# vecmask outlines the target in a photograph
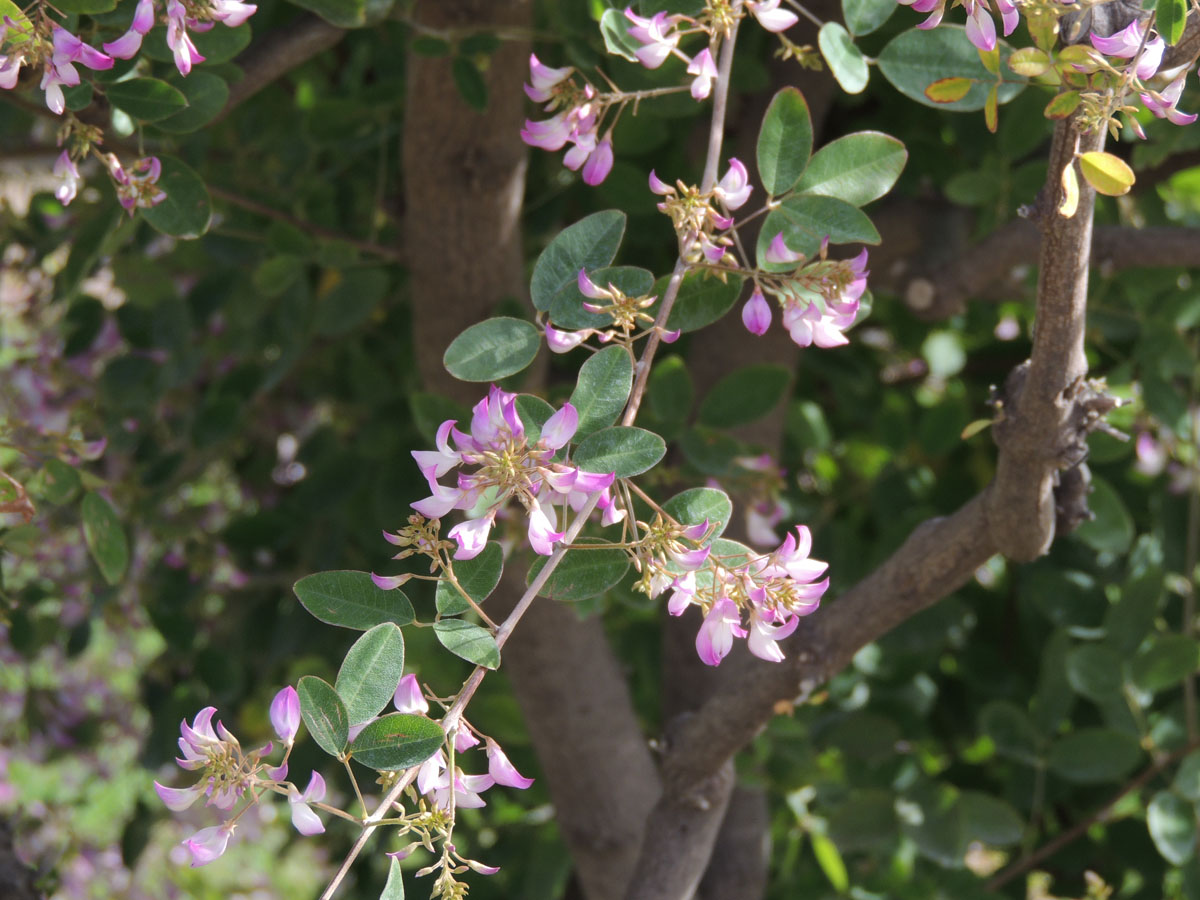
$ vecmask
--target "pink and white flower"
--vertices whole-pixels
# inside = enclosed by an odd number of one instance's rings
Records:
[[[317,814],[310,808],[309,803],[318,803],[324,800],[326,793],[326,787],[323,777],[314,770],[302,796],[294,786],[289,786],[288,796],[292,822],[297,831],[306,836],[323,833],[326,829]]]
[[[1156,36],[1151,39],[1146,39],[1147,26],[1145,20],[1136,20],[1123,29],[1108,37],[1090,33],[1089,37],[1093,47],[1106,55],[1124,59],[1138,58],[1135,73],[1138,79],[1144,81],[1153,77],[1161,63],[1166,44],[1161,36]]]
[[[705,99],[710,95],[714,81],[718,76],[718,69],[707,46],[692,59],[686,70],[688,74],[695,76],[690,89],[691,96],[697,100]]]
[[[781,32],[795,25],[798,21],[798,16],[790,11],[779,8],[781,0],[745,0],[745,5],[758,21],[763,28],[771,32]]]

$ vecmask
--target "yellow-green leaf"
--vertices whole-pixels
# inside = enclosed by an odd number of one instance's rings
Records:
[[[1064,48],[1058,52],[1058,59],[1060,63],[1075,67],[1084,72],[1096,72],[1099,68],[1095,51],[1087,45],[1075,44]]]
[[[993,424],[993,419],[979,419],[971,422],[963,429],[960,436],[962,440],[967,440],[986,429]]]
[[[924,91],[927,98],[938,103],[947,103],[959,101],[969,92],[973,84],[973,80],[963,77],[946,77],[938,80],[930,84]]]
[[[988,98],[984,108],[986,125],[989,131],[994,134],[998,128],[998,85],[993,85],[989,92]]]
[[[1079,189],[1073,163],[1069,163],[1064,169],[1061,176],[1061,181],[1063,192],[1063,199],[1057,211],[1065,218],[1072,218],[1077,209],[1079,198]]]
[[[999,75],[1000,59],[999,45],[989,51],[985,51],[977,48],[981,63],[990,74]]]
[[[1055,119],[1062,119],[1072,114],[1079,105],[1081,100],[1081,94],[1075,90],[1057,94],[1045,107],[1044,114],[1046,118]]]
[[[1036,77],[1042,75],[1051,65],[1051,60],[1047,53],[1034,47],[1018,49],[1008,58],[1008,66],[1017,74],[1028,77]]]
[[[1097,192],[1110,196],[1119,196],[1128,192],[1136,179],[1132,170],[1124,161],[1112,154],[1099,151],[1093,151],[1082,154],[1079,159],[1081,172],[1086,180]]]

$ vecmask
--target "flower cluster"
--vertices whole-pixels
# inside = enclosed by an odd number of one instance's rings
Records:
[[[997,41],[996,29],[988,0],[962,0],[967,14],[966,33],[971,43],[982,51],[989,52],[995,49]],[[935,28],[941,23],[947,5],[946,0],[896,0],[901,4],[910,6],[917,12],[930,13],[927,19],[916,27],[925,30]],[[1019,23],[1019,12],[1013,0],[993,0],[1001,18],[1004,36],[1011,34]]]
[[[467,520],[451,528],[448,536],[459,544],[454,559],[470,559],[482,552],[499,511],[512,499],[518,500],[528,512],[528,540],[537,553],[548,556],[565,534],[557,530],[555,503],[563,503],[578,509],[593,493],[602,492],[601,507],[611,504],[608,491],[615,475],[590,473],[555,459],[557,453],[572,439],[578,426],[578,411],[568,402],[542,425],[539,438],[531,445],[516,407],[517,396],[492,386],[488,395],[474,407],[469,435],[457,430],[457,420],[445,420],[437,431],[437,451],[412,451],[413,456],[429,484],[433,495],[411,505],[418,513],[430,519],[439,519],[455,509],[466,511]],[[443,486],[437,479],[462,466],[476,467],[470,474],[459,470],[455,487]]]
[[[575,145],[564,155],[564,165],[573,171],[582,170],[583,181],[593,186],[602,182],[611,170],[614,158],[611,138],[613,123],[602,139],[599,134],[600,124],[612,99],[611,95],[599,94],[589,82],[581,86],[572,79],[574,67],[554,68],[545,66],[532,53],[530,58],[531,84],[525,85],[526,94],[535,102],[546,103],[545,112],[557,112],[551,119],[540,121],[527,120],[520,136],[526,144],[553,152],[561,149],[568,143]]]
[[[165,199],[166,195],[157,184],[161,171],[161,161],[156,157],[148,157],[137,160],[127,172],[114,154],[109,153],[103,157],[115,184],[120,205],[132,215],[137,207],[147,208],[156,205]]]
[[[1141,83],[1154,77],[1161,65],[1165,49],[1165,42],[1161,36],[1148,37],[1146,22],[1135,20],[1119,32],[1107,37],[1091,33],[1089,37],[1093,47],[1108,56],[1134,61],[1133,73]],[[1181,113],[1176,107],[1182,93],[1187,74],[1186,68],[1162,91],[1154,91],[1147,88],[1138,93],[1143,104],[1156,118],[1164,118],[1176,125],[1187,125],[1196,121],[1197,114]],[[1134,131],[1138,136],[1144,138],[1145,133],[1131,116],[1130,121]]]
[[[867,281],[867,253],[865,249],[851,261],[835,261],[826,259],[828,240],[827,236],[822,242],[819,260],[786,276],[757,276],[754,291],[742,310],[743,322],[749,331],[758,335],[764,334],[772,322],[771,308],[764,295],[764,290],[775,296],[782,309],[782,322],[797,346],[829,348],[849,343],[842,332],[855,322]],[[805,256],[788,248],[780,232],[772,241],[765,255],[765,261],[775,265],[804,264]]]
[[[167,0],[165,9],[167,26],[167,44],[173,55],[176,66],[181,75],[187,76],[195,63],[204,61],[188,34],[188,27],[194,32],[203,32],[211,29],[218,21],[229,27],[238,27],[257,11],[257,6],[236,0],[213,0],[209,2],[185,3],[180,0]],[[106,52],[117,58],[130,59],[138,52],[145,36],[153,27],[156,21],[155,0],[138,0],[133,20],[128,31],[117,40],[103,45]]]
[[[79,85],[81,79],[75,63],[96,70],[111,69],[114,59],[84,43],[79,37],[56,25],[51,26],[48,35],[28,22],[20,23],[6,15],[0,28],[0,47],[8,51],[0,57],[0,88],[11,90],[16,87],[21,65],[39,66],[44,70],[40,86],[45,93],[46,106],[54,113],[62,115],[65,109],[65,98],[62,88]]]
[[[662,181],[652,169],[649,178],[650,189],[665,199],[656,207],[671,219],[679,241],[681,257],[689,262],[696,263],[703,261],[712,264],[723,262],[727,266],[738,266],[733,256],[726,256],[729,247],[733,246],[733,239],[726,234],[734,225],[734,219],[727,214],[743,206],[753,190],[746,167],[737,159],[731,157],[728,170],[711,192],[703,193],[697,187],[678,181],[674,187]],[[713,204],[714,200],[721,202],[725,212],[719,211]]]
[[[627,343],[653,330],[655,318],[646,312],[657,300],[657,295],[629,296],[611,282],[605,287],[595,284],[584,269],[580,269],[577,278],[578,287],[581,293],[590,300],[603,302],[583,302],[582,307],[593,314],[606,315],[612,320],[612,326],[605,329],[588,328],[575,331],[558,330],[547,322],[544,327],[546,339],[550,350],[555,353],[565,353],[575,348],[595,334],[603,344],[619,337]],[[681,331],[660,331],[663,342],[672,343],[679,338]],[[634,333],[639,326],[643,327],[642,331]]]
[[[314,770],[302,795],[293,784],[285,782],[288,758],[301,720],[298,693],[289,686],[278,692],[270,707],[270,720],[285,749],[284,761],[272,768],[262,761],[272,750],[272,743],[249,753],[243,751],[239,742],[219,721],[213,726],[214,706],[199,711],[190,724],[184,719],[178,743],[183,757],[176,760],[184,770],[201,773],[200,780],[188,788],[170,788],[155,782],[155,789],[165,805],[173,811],[184,811],[201,797],[207,797],[206,804],[224,811],[232,810],[245,795],[250,794],[251,803],[257,802],[259,788],[287,794],[293,824],[302,835],[322,834],[324,826],[308,804],[322,802],[326,790],[323,778]],[[191,855],[193,867],[204,865],[218,858],[224,853],[235,830],[239,813],[219,825],[203,828],[183,842]]]

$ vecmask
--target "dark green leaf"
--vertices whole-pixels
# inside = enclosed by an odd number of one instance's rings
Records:
[[[354,759],[371,769],[379,771],[391,771],[409,768],[425,761],[441,748],[445,737],[440,725],[436,721],[422,716],[399,713],[390,713],[367,724],[350,745],[350,752]]]
[[[815,257],[825,236],[829,237],[831,244],[854,243],[878,244],[881,238],[871,221],[861,210],[841,200],[831,197],[805,194],[790,197],[768,215],[760,232],[757,247],[757,257],[760,267],[769,271],[786,271],[795,268],[795,264],[773,264],[765,262],[765,254],[775,236],[781,232],[788,248],[811,259]]]
[[[1151,837],[1161,856],[1174,866],[1182,865],[1194,856],[1197,837],[1196,811],[1192,803],[1169,791],[1158,791],[1147,806],[1147,826]]]
[[[728,276],[727,282],[699,273],[688,273],[684,278],[666,325],[669,330],[678,330],[685,333],[697,330],[715,322],[725,315],[733,306],[741,292],[744,279],[740,276]],[[663,278],[656,284],[655,291],[661,299],[667,280]]]
[[[1092,520],[1083,522],[1073,533],[1098,552],[1107,552],[1118,554],[1127,552],[1136,533],[1132,518],[1120,496],[1106,481],[1097,477],[1092,482],[1093,491],[1088,498],[1088,504],[1095,516]]]
[[[1200,750],[1194,750],[1182,759],[1172,784],[1172,789],[1184,797],[1194,802],[1200,800]]]
[[[489,541],[481,553],[471,560],[463,560],[454,562],[454,571],[460,587],[478,604],[483,602],[495,589],[499,582],[503,567],[503,553],[499,542]],[[436,590],[436,609],[441,616],[458,615],[470,609],[470,605],[453,585],[444,579],[439,581]]]
[[[585,362],[580,370],[578,380],[570,400],[580,416],[574,440],[578,441],[598,430],[612,425],[617,419],[627,402],[632,387],[633,365],[628,352],[624,347],[612,346],[601,350]]]
[[[1119,781],[1138,764],[1143,752],[1136,738],[1124,733],[1102,728],[1083,728],[1055,741],[1048,750],[1047,761],[1050,769],[1067,780],[1080,783],[1098,783]]]
[[[854,43],[853,38],[839,22],[826,22],[818,31],[818,45],[823,56],[839,85],[849,94],[860,94],[866,87],[869,77],[869,70],[864,56]]]
[[[554,408],[542,398],[527,394],[519,394],[516,399],[516,409],[519,417],[525,429],[527,442],[533,444],[540,440],[541,431],[543,426],[555,412]]]
[[[77,469],[55,458],[50,458],[44,463],[39,485],[41,496],[57,506],[70,501],[75,496],[81,485],[81,479]]]
[[[577,279],[580,268],[590,272],[608,266],[614,259],[624,233],[626,217],[620,210],[607,210],[590,215],[559,233],[540,255],[534,267],[530,287],[533,304],[538,310],[549,311],[555,299],[560,293],[577,291]]]
[[[1124,657],[1132,655],[1152,629],[1164,591],[1165,578],[1161,566],[1155,565],[1129,578],[1121,588],[1120,599],[1107,610],[1104,623],[1106,642]]]
[[[158,79],[144,77],[127,80],[108,85],[105,91],[107,97],[114,106],[124,111],[134,118],[146,122],[155,122],[168,117],[186,108],[188,104],[184,94],[178,89]]]
[[[694,388],[684,360],[678,356],[669,356],[659,360],[652,370],[648,383],[647,392],[649,411],[661,422],[678,428],[688,419],[694,400]]]
[[[913,28],[898,35],[883,50],[877,59],[880,71],[889,82],[908,98],[927,106],[958,111],[973,111],[984,109],[990,88],[997,80],[980,62],[978,52],[968,39],[962,26],[943,24],[936,29],[928,30]],[[926,97],[925,90],[933,82],[946,77],[964,77],[976,81],[963,99],[946,103],[938,103]],[[1007,71],[1005,62],[1013,49],[1003,41],[997,40],[1005,81],[999,85],[998,99],[1001,104],[1009,102],[1025,87],[1025,81]]]
[[[569,549],[538,594],[554,600],[570,602],[580,601],[603,594],[620,582],[629,568],[628,556],[622,550],[604,546],[600,540],[583,538],[575,543],[582,545],[596,542],[596,549]],[[531,583],[545,566],[548,557],[538,557],[530,568],[527,578],[527,584]]]
[[[414,612],[408,597],[400,590],[383,590],[377,587],[367,572],[347,570],[338,570],[309,575],[296,582],[293,589],[301,604],[317,619],[331,625],[365,631],[383,623],[392,623],[398,626],[410,624],[414,619]]]
[[[1036,765],[1040,759],[1039,748],[1041,739],[1036,727],[1025,712],[1013,703],[1006,701],[991,701],[981,710],[979,718],[980,730],[992,740],[998,753],[1030,765]]]
[[[387,272],[381,268],[355,268],[340,272],[338,281],[329,292],[320,298],[313,324],[314,331],[332,337],[343,336],[366,322],[387,294],[390,282]]]
[[[1008,803],[990,795],[974,791],[963,791],[959,799],[959,807],[967,840],[977,840],[990,846],[1002,847],[1019,843],[1024,831],[1024,822],[1013,807]]]
[[[500,663],[500,652],[495,640],[488,629],[459,619],[443,619],[433,625],[436,637],[443,646],[453,654],[472,663],[488,669],[496,669]]]
[[[301,678],[297,686],[303,720],[309,732],[320,747],[333,757],[340,757],[347,747],[349,724],[346,708],[333,687],[321,679],[314,676],[306,676]]]
[[[621,9],[611,8],[604,11],[600,19],[600,30],[608,53],[615,56],[619,56],[633,63],[639,62],[634,52],[641,48],[641,44],[629,35],[628,30],[630,22]]]
[[[212,217],[211,198],[203,181],[197,173],[181,161],[173,157],[163,156],[161,160],[163,170],[157,185],[167,194],[166,198],[154,207],[142,210],[142,214],[153,227],[168,235],[187,239],[199,237],[207,231]]]
[[[1073,688],[1084,696],[1097,701],[1105,700],[1120,693],[1122,684],[1121,659],[1113,650],[1101,644],[1088,644],[1073,649],[1068,655],[1066,661],[1067,678]]]
[[[369,720],[378,714],[392,698],[399,684],[404,668],[404,640],[400,628],[389,621],[376,626],[367,631],[354,643],[340,667],[335,686],[338,696],[343,700],[350,725],[355,725]]]
[[[579,445],[573,457],[573,462],[585,471],[597,474],[615,473],[619,479],[641,474],[654,466],[665,456],[666,447],[662,437],[638,427],[615,426],[593,433]]]
[[[904,168],[908,155],[902,143],[893,137],[877,132],[858,132],[837,139],[819,150],[814,156],[796,187],[796,191],[835,197],[854,206],[861,206],[885,195],[893,186]]]
[[[724,531],[732,515],[733,507],[731,500],[725,492],[715,488],[697,487],[679,493],[663,504],[663,510],[683,525],[696,525],[707,520],[713,528],[709,541],[718,538]]]
[[[470,327],[456,337],[444,353],[443,362],[447,370],[459,380],[472,382],[490,382],[526,369],[536,356],[541,343],[539,331],[534,325],[524,320],[502,317],[488,319]]]
[[[469,106],[480,112],[486,110],[488,102],[488,88],[483,76],[475,62],[469,58],[462,56],[457,56],[452,63],[452,77],[460,94]]]
[[[337,27],[350,29],[378,23],[385,17],[393,4],[393,0],[290,0],[297,5],[315,13]]]
[[[897,8],[897,4],[888,0],[842,0],[843,18],[850,32],[856,36],[860,36],[873,32],[883,25]]]
[[[81,504],[81,513],[86,544],[103,577],[108,584],[115,585],[121,581],[129,562],[129,546],[122,524],[110,504],[98,494],[90,492],[85,495]]]
[[[201,71],[194,71],[185,78],[181,77],[172,83],[184,94],[188,107],[155,123],[157,129],[173,134],[182,134],[194,132],[210,122],[224,109],[229,97],[229,87],[224,79],[212,73]]]
[[[806,101],[798,89],[788,87],[776,93],[764,116],[757,143],[757,164],[764,189],[771,195],[778,196],[791,189],[800,178],[806,167],[812,150],[813,132],[811,117]]]
[[[698,417],[699,424],[715,427],[732,428],[752,422],[770,413],[782,401],[791,379],[791,373],[783,366],[772,364],[759,364],[741,368],[722,378],[701,401]]]
[[[1178,685],[1185,678],[1195,674],[1200,665],[1200,646],[1195,639],[1179,634],[1165,634],[1156,637],[1148,646],[1133,659],[1131,666],[1131,676],[1134,683],[1142,690],[1155,692]]]

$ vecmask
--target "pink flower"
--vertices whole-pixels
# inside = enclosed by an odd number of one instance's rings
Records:
[[[783,233],[779,232],[772,240],[765,254],[765,261],[772,264],[789,264],[799,262],[805,259],[804,254],[793,251],[788,248],[783,238]]]
[[[411,673],[403,676],[395,692],[393,701],[396,709],[402,713],[425,715],[430,707],[422,692],[417,677]]]
[[[975,47],[987,53],[996,48],[996,35],[995,26],[990,14],[984,7],[982,2],[967,0],[968,14],[966,25],[966,34],[968,39]]]
[[[533,784],[534,779],[522,776],[511,763],[496,742],[489,738],[486,744],[486,750],[489,762],[489,774],[496,784],[521,789],[525,789]]]
[[[288,746],[292,745],[301,720],[300,705],[298,695],[295,689],[289,685],[278,692],[271,702],[269,713],[272,725],[280,739]]]
[[[289,786],[288,797],[291,809],[292,822],[297,831],[306,836],[323,833],[326,829],[319,818],[307,803],[323,801],[326,793],[326,785],[321,775],[313,770],[308,786],[301,796],[294,786]]]
[[[763,28],[772,32],[781,32],[793,26],[798,22],[798,16],[790,11],[779,9],[780,0],[745,0],[745,5],[755,17]]]
[[[77,166],[71,159],[68,151],[64,150],[57,159],[53,167],[52,173],[63,180],[56,190],[56,198],[65,206],[69,205],[75,198],[80,181],[80,176]]]
[[[1156,73],[1161,62],[1166,44],[1160,36],[1146,41],[1143,48],[1143,40],[1146,30],[1146,23],[1142,20],[1135,20],[1122,30],[1108,37],[1090,33],[1090,41],[1096,49],[1109,56],[1127,59],[1133,59],[1141,51],[1135,73],[1138,79],[1145,81]]]
[[[157,794],[168,809],[178,812],[188,808],[206,792],[203,782],[196,784],[189,788],[176,789],[164,786],[155,781],[154,786]]]
[[[732,211],[741,207],[748,199],[753,190],[753,186],[749,182],[748,172],[744,164],[734,157],[729,160],[729,169],[714,189],[714,194],[723,201],[727,209]]]
[[[731,650],[734,636],[745,637],[747,632],[740,624],[740,612],[732,600],[723,597],[715,601],[704,620],[696,638],[696,648],[701,660],[707,665],[717,666]]]
[[[131,59],[140,49],[143,38],[153,28],[155,21],[154,0],[139,0],[134,15],[130,28],[122,37],[113,42],[103,44],[104,50],[113,57],[124,59]]]
[[[770,306],[760,288],[756,285],[752,295],[743,308],[742,319],[747,330],[756,335],[760,336],[766,333],[772,321],[772,314]]]
[[[1179,112],[1176,107],[1183,89],[1187,73],[1186,69],[1160,93],[1141,93],[1140,98],[1147,109],[1155,116],[1159,118],[1164,118],[1176,125],[1186,125],[1195,122],[1198,114],[1188,114]]]
[[[200,55],[187,33],[187,10],[179,0],[167,0],[167,31],[166,40],[168,48],[172,51],[177,68],[181,75],[188,76],[194,63],[203,62],[205,58]]]
[[[691,62],[687,68],[687,73],[695,76],[690,89],[692,97],[697,100],[705,99],[710,95],[714,79],[718,77],[718,69],[707,46]]]
[[[590,154],[586,163],[584,164],[582,174],[584,182],[590,186],[595,186],[603,182],[612,169],[614,161],[614,154],[610,137],[605,137]]]
[[[252,15],[257,11],[257,5],[244,3],[239,0],[210,0],[210,9],[212,17],[228,27],[237,27],[243,24]]]
[[[197,867],[205,865],[220,857],[225,851],[236,826],[235,822],[231,821],[218,826],[213,826],[201,829],[183,843],[192,855],[191,867]]]
[[[165,192],[160,189],[157,184],[162,168],[160,160],[156,157],[147,157],[137,160],[127,172],[114,154],[110,153],[103,156],[115,184],[119,203],[132,216],[136,208],[149,208],[162,202],[166,197]]]
[[[670,16],[663,10],[648,18],[638,16],[628,6],[625,11],[626,17],[635,24],[628,29],[628,34],[643,45],[633,54],[647,69],[658,69],[677,47],[680,37],[674,30],[683,17],[676,15]]]
[[[535,54],[530,54],[531,83],[524,86],[525,91],[531,100],[541,103],[551,100],[556,87],[572,75],[574,67],[553,68],[546,66],[539,61]]]

